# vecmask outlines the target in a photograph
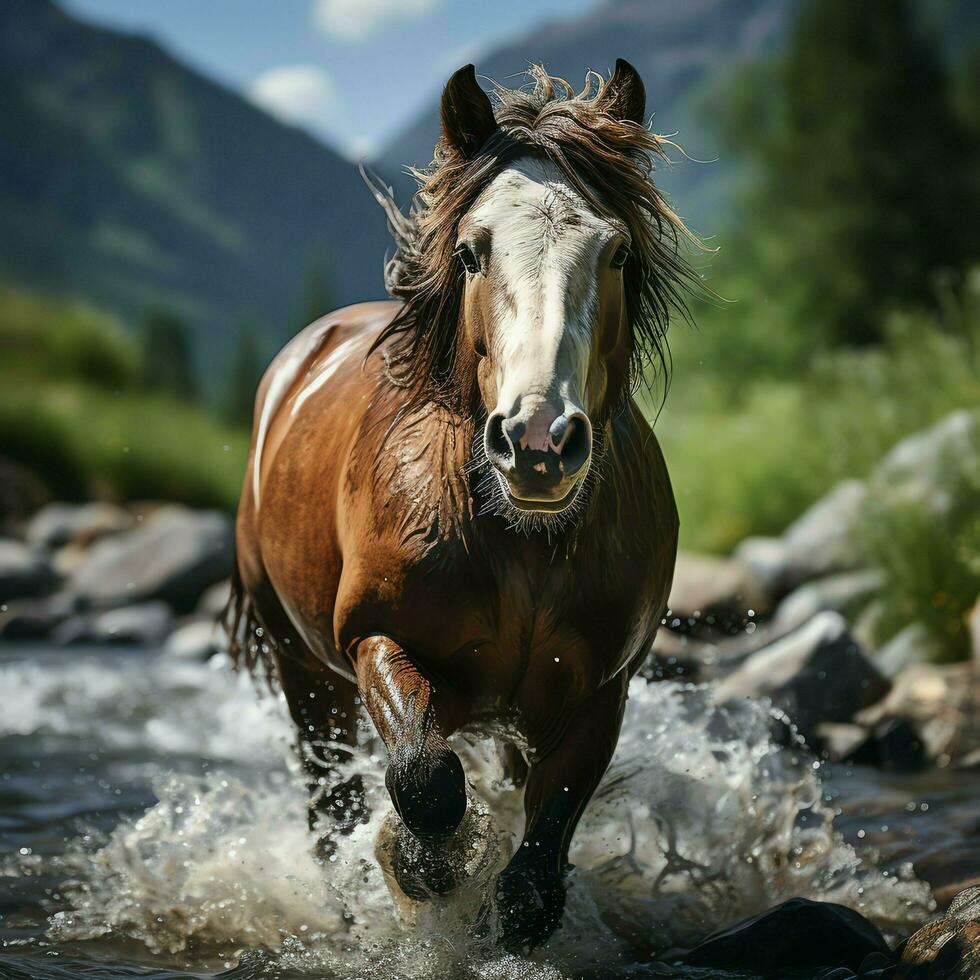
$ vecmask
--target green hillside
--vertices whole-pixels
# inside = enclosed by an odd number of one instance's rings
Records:
[[[172,309],[193,326],[204,376],[224,366],[228,338],[245,316],[259,322],[270,346],[296,329],[303,289],[315,261],[326,265],[335,305],[382,295],[381,265],[386,239],[383,219],[352,165],[300,130],[282,125],[236,95],[180,64],[149,40],[82,24],[46,0],[3,0],[0,11],[0,275],[52,292],[84,297],[136,324],[150,306]]]

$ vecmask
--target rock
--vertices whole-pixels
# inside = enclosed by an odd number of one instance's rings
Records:
[[[0,639],[7,641],[17,641],[42,639],[48,636],[56,626],[76,611],[76,604],[68,597],[61,594],[42,598],[12,600],[0,607]]]
[[[173,614],[169,606],[161,601],[151,601],[130,606],[74,616],[59,625],[51,635],[51,642],[60,645],[69,645],[81,643],[106,644],[149,645],[161,642],[169,631],[173,621]]]
[[[887,957],[889,949],[878,929],[860,914],[844,906],[798,898],[793,898],[763,913],[713,934],[693,949],[672,960],[685,966],[744,971],[768,975],[775,971],[785,977],[789,972],[829,968],[857,971],[870,954],[877,953]]]
[[[788,715],[808,741],[816,739],[818,725],[824,722],[848,722],[861,710],[874,704],[888,693],[889,685],[849,634],[846,624],[838,612],[824,612],[819,614],[802,627],[753,654],[737,669],[717,683],[714,694],[720,704],[743,698],[765,696]]]
[[[908,436],[895,445],[874,471],[870,482],[893,499],[923,504],[934,514],[945,515],[954,502],[948,468],[965,459],[975,458],[980,450],[980,413],[964,409],[952,413],[931,427]]]
[[[919,929],[905,944],[894,980],[976,980],[980,975],[980,884],[966,889],[955,897],[946,913],[942,918]]]
[[[780,538],[748,538],[735,549],[734,557],[753,568],[774,595],[784,595],[805,582],[837,572],[854,569],[860,565],[861,556],[854,530],[868,495],[867,487],[861,481],[849,480],[839,484],[795,521]]]
[[[205,589],[229,575],[232,566],[233,544],[231,523],[226,515],[216,512],[196,512],[172,505],[161,509],[139,526],[129,531],[100,540],[93,545],[86,559],[71,576],[68,587],[70,592],[97,607],[114,607],[151,599],[164,599],[180,612],[190,612]]]
[[[780,602],[773,617],[774,626],[788,630],[795,629],[820,612],[835,611],[847,616],[861,610],[885,585],[885,576],[878,570],[858,570],[823,577],[798,587]]]
[[[871,728],[893,719],[902,719],[912,727],[922,744],[926,757],[943,767],[967,757],[980,747],[980,668],[971,662],[945,665],[919,664],[907,668],[897,676],[887,697],[880,703],[861,712],[856,720]]]
[[[47,557],[42,553],[22,542],[12,539],[0,539],[0,604],[11,599],[36,597],[44,595],[51,591],[57,583],[57,577]]]
[[[758,616],[766,616],[771,610],[771,599],[760,577],[744,563],[731,559],[682,551],[678,555],[668,604],[670,609],[669,622],[674,618],[681,620],[677,627],[684,631],[685,625],[695,632],[732,632]]]
[[[973,661],[980,664],[980,596],[977,601],[971,609],[967,617],[967,625],[970,637],[972,657]]]
[[[868,743],[869,733],[867,729],[859,725],[851,723],[838,723],[824,722],[816,725],[816,735],[822,756],[834,762],[853,761],[852,756],[860,751]]]
[[[127,530],[135,523],[132,516],[122,508],[112,504],[101,502],[91,502],[83,504],[52,503],[38,511],[28,523],[25,530],[26,540],[33,545],[53,550],[71,543],[86,545],[101,537]]]
[[[216,620],[222,615],[230,597],[231,591],[231,582],[229,578],[211,586],[204,592],[196,608],[196,612],[211,619]]]
[[[929,662],[938,658],[942,648],[930,631],[920,623],[911,623],[880,648],[874,658],[875,665],[886,677],[893,679],[908,667]]]
[[[169,635],[164,645],[164,653],[177,659],[203,661],[208,659],[213,655],[227,648],[226,635],[220,625],[211,616],[187,620]]]

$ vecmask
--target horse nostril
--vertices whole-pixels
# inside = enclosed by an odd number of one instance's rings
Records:
[[[570,476],[578,472],[588,459],[591,452],[591,438],[589,424],[582,418],[575,416],[569,418],[565,417],[566,424],[561,428],[561,439],[555,438],[554,431],[557,425],[552,427],[552,440],[561,458],[561,467],[566,476]]]
[[[505,430],[505,421],[502,414],[495,414],[488,420],[485,431],[485,447],[488,455],[492,461],[504,466],[512,466],[514,455],[514,447]]]

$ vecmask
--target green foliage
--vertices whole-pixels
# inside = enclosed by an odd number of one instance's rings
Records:
[[[725,552],[746,535],[779,533],[841,478],[866,476],[900,438],[926,427],[957,408],[980,404],[980,270],[976,271],[959,297],[946,296],[939,313],[893,314],[886,322],[884,341],[877,347],[842,349],[818,355],[792,375],[761,377],[748,366],[725,383],[720,361],[702,364],[698,354],[713,342],[693,331],[682,337],[670,397],[657,425],[678,499],[683,547]]]
[[[739,236],[731,242],[729,270],[751,271],[757,298],[770,299],[783,309],[798,338],[807,336],[815,345],[879,341],[886,314],[896,308],[932,304],[935,274],[938,269],[960,269],[980,256],[980,235],[975,222],[963,219],[977,209],[976,146],[958,112],[936,45],[919,30],[910,0],[806,0],[786,55],[775,67],[751,69],[734,85],[725,126],[733,147],[751,161],[754,181],[742,198]],[[748,319],[758,312],[758,303],[748,303]]]
[[[5,355],[0,362],[0,454],[32,469],[57,498],[80,499],[96,496],[118,499],[163,498],[204,506],[233,507],[238,495],[247,451],[246,430],[221,424],[199,408],[167,393],[147,394],[140,387],[140,358],[135,344],[111,320],[83,306],[44,298],[0,283],[0,341]]]
[[[888,581],[880,599],[882,611],[876,625],[879,640],[886,641],[908,623],[922,623],[941,644],[942,659],[955,660],[969,656],[970,640],[966,617],[980,597],[980,436],[975,434],[968,452],[961,455],[947,454],[940,464],[944,502],[916,500],[884,493],[870,503],[860,527],[869,562],[885,571]]]
[[[142,352],[142,383],[146,389],[159,392],[166,392],[181,398],[192,399],[197,398],[197,388],[194,373],[193,353],[191,337],[186,324],[171,312],[164,310],[155,310],[146,315],[141,332]]]
[[[3,350],[5,370],[17,372],[19,377],[76,378],[98,386],[113,389],[130,387],[137,381],[139,370],[139,356],[132,342],[114,320],[82,304],[43,298],[0,282],[0,346]]]
[[[250,325],[245,325],[240,332],[229,372],[223,407],[223,415],[228,422],[236,425],[247,426],[251,425],[256,391],[266,365],[266,359],[263,355],[257,331]]]
[[[329,266],[327,259],[322,253],[315,253],[310,262],[308,275],[300,301],[296,330],[300,330],[331,311],[335,306],[331,285]]]

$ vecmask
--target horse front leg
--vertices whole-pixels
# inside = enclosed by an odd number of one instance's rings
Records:
[[[566,893],[564,878],[569,847],[576,825],[608,766],[617,743],[625,704],[628,679],[625,671],[599,689],[571,718],[559,742],[538,759],[532,754],[524,801],[526,821],[523,841],[497,881],[497,909],[501,927],[501,944],[510,949],[523,950],[542,944],[558,926],[564,910]]]
[[[437,717],[436,702],[443,722],[451,724],[457,711],[454,697],[445,689],[439,690],[399,645],[386,636],[376,635],[360,641],[356,653],[356,672],[361,698],[390,754],[385,782],[395,809],[412,840],[402,838],[396,842],[393,869],[399,885],[408,896],[420,899],[450,890],[458,878],[441,850],[462,821],[466,808],[465,776],[461,762],[447,742]]]

